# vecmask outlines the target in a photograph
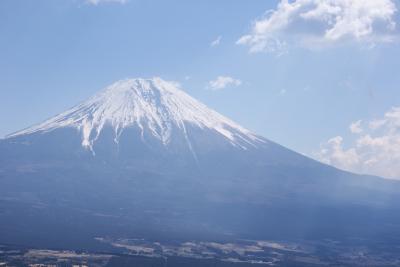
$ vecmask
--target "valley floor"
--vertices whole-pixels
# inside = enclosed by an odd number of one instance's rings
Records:
[[[236,242],[198,242],[194,241],[180,242],[170,242],[150,241],[142,239],[120,239],[96,238],[98,242],[107,243],[121,251],[110,253],[106,252],[102,253],[98,252],[45,249],[32,248],[10,245],[0,245],[0,266],[31,267],[84,267],[88,266],[99,267],[122,267],[126,266],[141,267],[183,267],[189,266],[213,267],[286,266],[400,266],[400,248],[390,245],[375,244],[368,247],[356,244],[350,245],[328,240],[309,242],[283,242],[240,240]]]

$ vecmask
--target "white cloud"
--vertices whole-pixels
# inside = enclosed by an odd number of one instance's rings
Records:
[[[384,125],[386,121],[383,119],[381,120],[374,120],[370,122],[369,123],[369,128],[373,130],[374,130],[378,129]]]
[[[350,131],[355,134],[358,134],[363,132],[363,130],[361,126],[362,120],[358,120],[358,121],[351,123],[351,125],[349,127]]]
[[[369,44],[369,45],[380,42],[388,42],[393,41],[394,37],[393,33],[396,26],[394,19],[394,15],[397,11],[395,3],[391,0],[297,0],[293,1],[281,0],[276,9],[268,11],[260,18],[254,21],[250,33],[241,37],[236,44],[248,45],[251,52],[259,52],[263,51],[280,53],[286,50],[288,45],[301,45],[311,47],[329,45],[342,41],[355,41]]]
[[[396,179],[400,179],[400,107],[395,107],[390,110],[380,119],[363,123],[369,127],[360,128],[363,122],[359,121],[355,123],[356,135],[355,141],[349,143],[347,148],[345,148],[343,138],[339,136],[331,139],[322,145],[320,151],[314,154],[316,158],[324,162],[349,171],[371,174]],[[357,130],[363,129],[362,133]]]
[[[85,1],[89,4],[96,5],[103,3],[116,3],[123,4],[127,3],[128,0],[87,0]]]
[[[346,170],[350,170],[354,165],[358,165],[360,160],[356,150],[353,148],[346,150],[343,147],[343,139],[341,136],[337,136],[327,141],[327,143],[325,147],[321,149],[320,154],[320,160],[326,163]]]
[[[219,76],[214,80],[210,81],[208,84],[208,88],[212,89],[213,90],[220,90],[225,88],[229,86],[234,86],[236,87],[241,85],[242,84],[241,80],[228,76]]]
[[[209,46],[213,47],[217,46],[221,43],[222,37],[223,36],[219,36],[209,44],[211,45]]]

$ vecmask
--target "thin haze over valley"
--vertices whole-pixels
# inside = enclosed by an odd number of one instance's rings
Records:
[[[400,127],[399,60],[399,0],[287,0],[221,1],[51,0],[25,2],[4,0],[0,5],[0,63],[0,266],[161,266],[165,267],[188,266],[399,266],[400,252]]]

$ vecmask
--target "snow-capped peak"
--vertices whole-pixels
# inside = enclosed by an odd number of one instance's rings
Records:
[[[183,131],[186,137],[186,125],[196,126],[202,129],[206,128],[214,131],[225,138],[233,145],[246,149],[247,145],[255,146],[264,140],[218,113],[210,109],[181,90],[180,91],[178,83],[165,81],[160,78],[144,79],[139,78],[122,80],[111,85],[84,102],[40,124],[8,136],[9,138],[38,132],[47,132],[64,127],[74,127],[82,133],[82,146],[92,149],[93,144],[97,139],[105,126],[112,126],[115,135],[114,139],[117,143],[121,134],[127,127],[136,126],[143,130],[148,131],[165,145],[170,142],[173,127]]]

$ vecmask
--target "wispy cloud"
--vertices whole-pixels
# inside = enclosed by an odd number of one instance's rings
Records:
[[[249,52],[260,52],[264,51],[281,53],[287,50],[290,45],[299,45],[309,47],[319,47],[336,44],[340,42],[353,41],[366,44],[370,47],[379,42],[392,42],[395,38],[394,33],[396,25],[394,17],[397,10],[394,0],[297,0],[293,1],[281,0],[276,9],[267,11],[262,17],[254,21],[250,33],[243,36],[237,41],[237,44],[249,46]]]
[[[209,46],[214,47],[220,45],[222,38],[222,36],[219,36],[209,44],[211,45]]]
[[[128,0],[86,0],[86,1],[88,4],[97,5],[104,3],[115,3],[124,4],[128,2]]]
[[[346,170],[362,173],[372,174],[395,179],[400,179],[400,107],[395,107],[386,112],[383,117],[375,120],[367,121],[358,121],[350,125],[350,130],[355,136],[355,140],[345,145],[345,141],[340,135],[329,140],[321,146],[320,151],[314,153],[316,158],[324,162]]]
[[[363,131],[363,130],[361,126],[362,120],[359,120],[350,124],[349,128],[351,132],[352,133],[356,134],[364,132]]]
[[[229,76],[218,76],[215,80],[211,80],[208,84],[207,88],[211,89],[212,90],[219,90],[223,89],[227,87],[236,87],[241,85],[242,83],[242,81]]]

